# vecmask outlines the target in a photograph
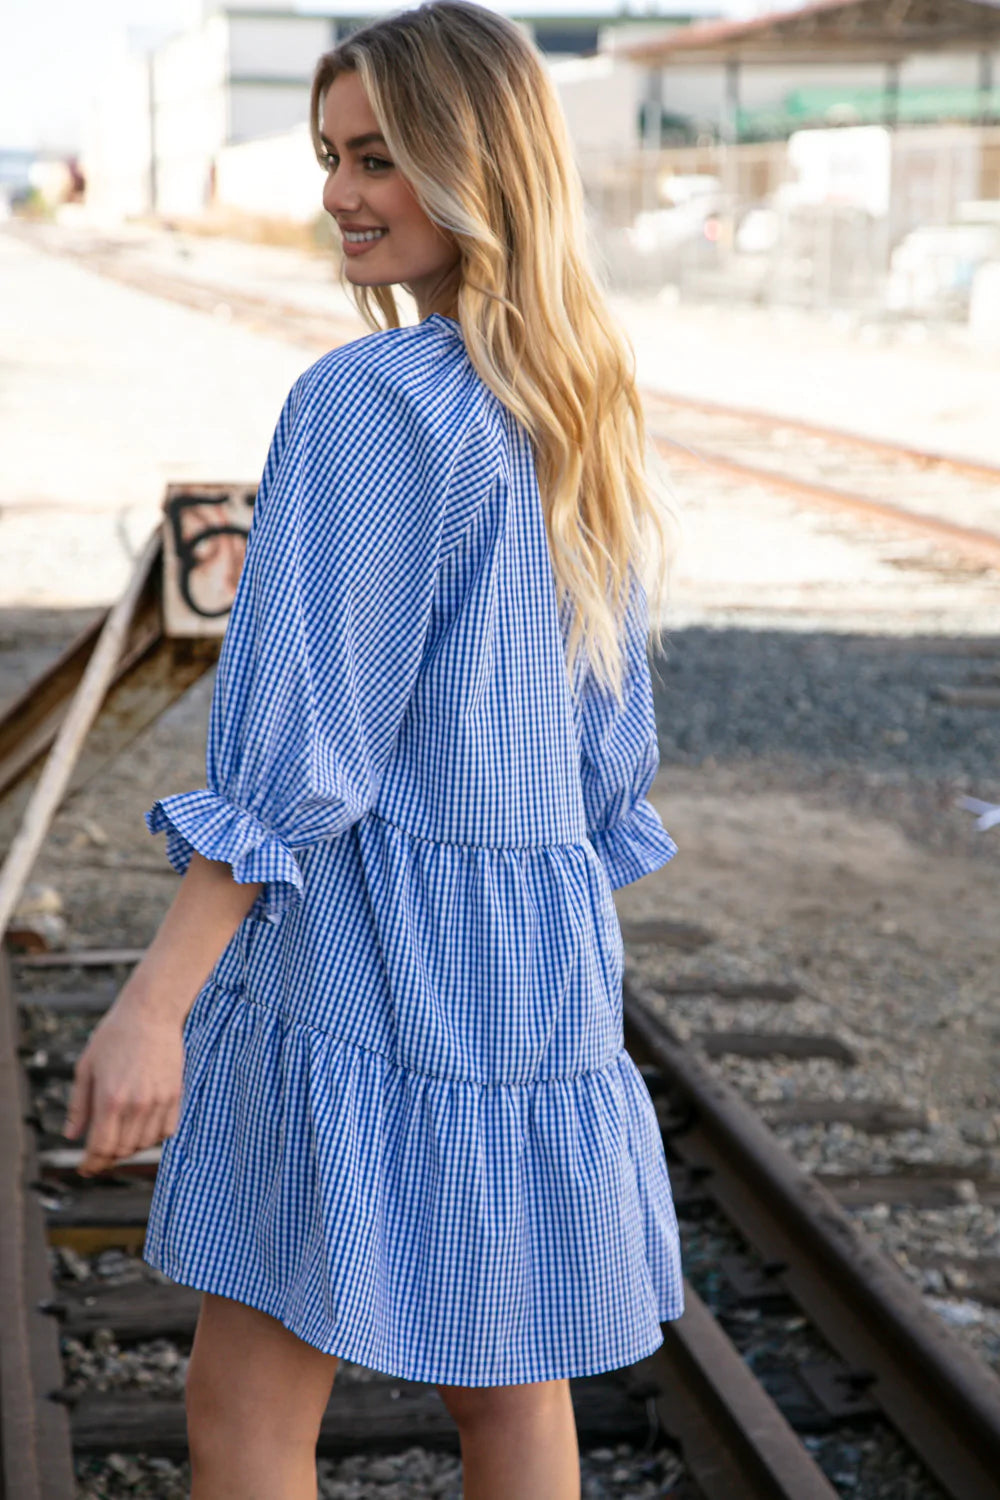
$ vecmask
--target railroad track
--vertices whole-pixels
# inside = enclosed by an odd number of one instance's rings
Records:
[[[960,569],[1000,570],[1000,467],[954,455],[906,446],[785,416],[644,389],[650,437],[660,454],[675,468],[699,467],[747,484],[760,484],[804,504],[924,541],[947,554]],[[42,227],[13,222],[4,230],[43,250],[73,259],[95,272],[155,295],[321,352],[360,335],[357,320],[346,321],[294,301],[281,300],[163,270],[145,263],[114,240],[82,237],[73,242]],[[1000,688],[988,688],[982,701],[969,706],[1000,707]]]
[[[881,1423],[897,1431],[937,1477],[943,1494],[971,1500],[1000,1494],[997,1380],[940,1322],[892,1264],[876,1255],[843,1210],[888,1198],[933,1205],[958,1201],[971,1185],[968,1171],[862,1174],[836,1180],[805,1177],[756,1116],[711,1072],[710,1055],[803,1055],[808,1046],[846,1068],[856,1061],[838,1038],[714,1031],[683,1045],[656,1019],[633,975],[625,995],[626,1041],[656,1100],[688,1240],[709,1220],[726,1226],[734,1244],[720,1265],[724,1306],[690,1288],[686,1319],[665,1328],[664,1349],[641,1367],[573,1385],[580,1445],[631,1442],[653,1455],[679,1443],[696,1494],[819,1500],[837,1493],[810,1457],[802,1438]],[[118,1342],[190,1339],[198,1295],[170,1284],[54,1285],[48,1273],[50,1250],[140,1249],[158,1151],[147,1152],[91,1183],[75,1177],[76,1151],[59,1136],[59,1107],[88,1023],[114,998],[115,987],[92,982],[137,959],[91,953],[77,992],[32,990],[26,977],[62,958],[51,954],[17,964],[23,989],[0,994],[0,1292],[8,1319],[0,1343],[3,1494],[30,1500],[72,1493],[73,1454],[147,1453],[178,1457],[185,1449],[180,1399],[79,1389],[59,1344],[101,1335]],[[665,429],[680,425],[681,400],[647,394],[651,433],[675,462],[690,461],[927,539],[972,569],[993,569],[1000,555],[999,471],[760,414],[684,405],[684,445]],[[457,1453],[457,1436],[432,1391],[385,1379],[350,1386],[339,1377],[317,1451],[378,1456],[412,1443]],[[93,268],[147,291],[325,350],[357,332],[304,309],[128,265],[112,249],[79,257]],[[738,1350],[740,1317],[785,1316],[799,1308],[811,1331],[813,1358],[778,1363],[759,1384]],[[61,1018],[67,1029],[17,1058],[17,1024],[34,1013]],[[812,1100],[770,1107],[775,1126],[812,1108],[817,1123],[847,1119],[850,1103]],[[1000,707],[1000,685],[987,673],[948,701]],[[626,944],[684,942],[684,935],[663,923],[626,930]],[[901,1113],[856,1121],[863,1130],[905,1128]],[[982,1202],[1000,1202],[1000,1183],[986,1176],[971,1183]],[[754,997],[781,1001],[792,997],[772,983]],[[959,647],[996,658],[997,641]],[[726,999],[723,982],[708,976],[705,992]],[[689,996],[697,986],[690,974],[678,984]]]
[[[942,1322],[892,1262],[882,1256],[844,1210],[855,1203],[882,1200],[894,1185],[890,1175],[826,1177],[804,1173],[757,1113],[710,1066],[712,1054],[833,1056],[850,1063],[842,1043],[833,1037],[719,1031],[702,1036],[699,1045],[684,1042],[655,1014],[646,985],[634,977],[626,981],[625,1041],[657,1103],[680,1212],[690,1214],[701,1199],[734,1225],[750,1250],[723,1259],[721,1268],[730,1306],[771,1307],[785,1299],[794,1303],[817,1329],[842,1363],[833,1373],[800,1366],[798,1372],[823,1406],[832,1390],[831,1417],[838,1415],[837,1390],[846,1398],[840,1415],[850,1421],[853,1400],[873,1404],[934,1475],[946,1496],[989,1497],[1000,1492],[1000,1381]],[[705,980],[723,999],[750,998],[791,999],[788,986],[733,983],[727,995],[724,982]],[[903,1128],[903,1111],[867,1105],[865,1129]],[[855,1100],[815,1100],[814,1118],[827,1121],[851,1118]],[[944,1202],[960,1184],[942,1172],[936,1181]],[[697,991],[698,979],[691,976],[676,981],[676,993]]]
[[[1000,1381],[943,1326],[897,1269],[877,1253],[823,1186],[805,1175],[751,1109],[659,1020],[630,968],[624,994],[625,1039],[658,1107],[682,1225],[695,1234],[707,1214],[722,1216],[741,1248],[722,1263],[730,1289],[729,1310],[716,1315],[689,1282],[685,1318],[664,1326],[664,1344],[652,1357],[622,1371],[571,1382],[581,1452],[624,1442],[670,1465],[679,1449],[688,1495],[719,1500],[832,1500],[838,1493],[803,1443],[803,1436],[889,1423],[936,1477],[944,1495],[966,1500],[1000,1498]],[[75,1386],[65,1371],[61,1347],[96,1336],[122,1347],[154,1339],[189,1344],[200,1294],[160,1279],[57,1287],[49,1270],[52,1247],[71,1247],[81,1256],[109,1249],[140,1250],[159,1147],[138,1154],[96,1180],[77,1177],[81,1147],[67,1148],[58,1130],[75,1056],[139,951],[93,952],[72,973],[79,990],[38,988],[73,955],[3,956],[0,1001],[0,1275],[6,1321],[1,1341],[3,1494],[22,1500],[62,1500],[73,1493],[74,1462],[85,1456],[138,1454],[182,1461],[186,1450],[182,1399],[134,1391],[101,1392]],[[366,1455],[369,1460],[413,1446],[458,1454],[458,1436],[433,1387],[380,1377],[365,1382],[336,1384],[322,1427],[318,1456]],[[791,1360],[758,1380],[732,1338],[733,1296],[741,1311],[798,1308],[808,1321],[819,1358]],[[698,941],[672,923],[624,924],[628,943]],[[19,1028],[42,1014],[50,1018],[48,1047],[19,1042]],[[781,999],[787,985],[737,985],[761,998]]]
[[[801,502],[926,539],[977,568],[1000,569],[1000,467],[935,451],[909,447],[764,411],[737,408],[678,395],[646,392],[644,397],[651,433],[660,452],[676,467],[703,467],[744,483],[758,483]],[[671,426],[682,435],[674,438]]]

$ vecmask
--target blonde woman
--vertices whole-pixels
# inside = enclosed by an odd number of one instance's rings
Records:
[[[326,174],[322,201],[343,239],[343,273],[372,332],[326,354],[297,380],[281,413],[261,479],[245,561],[218,665],[207,744],[207,787],[159,799],[146,817],[185,880],[147,955],[81,1058],[69,1114],[72,1134],[89,1121],[87,1173],[166,1135],[143,1253],[148,1263],[203,1294],[185,1391],[195,1500],[314,1500],[317,1431],[342,1357],[399,1378],[435,1383],[460,1432],[466,1500],[577,1500],[581,1476],[568,1379],[623,1366],[653,1351],[682,1306],[677,1230],[666,1164],[650,1095],[622,1043],[622,942],[612,891],[664,865],[677,849],[646,797],[658,760],[647,653],[649,583],[662,575],[667,531],[644,468],[645,436],[632,365],[587,261],[581,192],[563,117],[543,62],[512,21],[463,0],[437,0],[359,29],[319,61],[312,95],[315,145]],[[401,326],[393,286],[412,294],[419,321]]]

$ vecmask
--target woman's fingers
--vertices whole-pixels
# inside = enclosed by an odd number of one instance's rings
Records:
[[[90,1113],[90,1103],[92,1076],[87,1056],[85,1052],[78,1060],[74,1072],[74,1078],[70,1093],[64,1125],[63,1134],[68,1138],[75,1138],[86,1127]]]
[[[151,1129],[154,1133],[150,1144],[159,1144],[175,1132],[177,1127],[179,1112],[179,1107],[177,1102],[160,1106],[151,1124]]]
[[[102,1089],[98,1086],[94,1091],[92,1122],[86,1145],[84,1158],[78,1170],[82,1173],[101,1170],[119,1158],[118,1145],[122,1120],[123,1102],[119,1096]]]
[[[155,1133],[158,1125],[159,1107],[153,1102],[128,1112],[123,1121],[118,1148],[120,1158],[126,1158],[156,1143],[158,1139]]]
[[[79,1170],[83,1172],[104,1170],[110,1165],[131,1155],[147,1143],[145,1126],[150,1112],[149,1105],[138,1106],[113,1095],[106,1095],[102,1098],[98,1092],[94,1115],[94,1123],[87,1143],[86,1154]]]
[[[168,1105],[147,1104],[139,1106],[110,1101],[96,1107],[93,1127],[86,1148],[86,1154],[78,1169],[82,1175],[101,1171],[147,1147],[159,1144],[176,1129],[179,1107],[176,1102]]]

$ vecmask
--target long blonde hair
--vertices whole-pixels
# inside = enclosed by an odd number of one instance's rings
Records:
[[[353,32],[319,60],[311,87],[310,122],[314,146],[322,164],[321,113],[327,89],[340,72],[356,71],[391,155],[427,216],[456,242],[460,255],[450,311],[458,318],[470,360],[485,383],[518,419],[531,439],[558,597],[567,630],[567,666],[572,677],[588,662],[598,680],[622,700],[624,624],[635,572],[646,591],[654,634],[665,599],[670,547],[665,503],[650,478],[654,462],[636,384],[634,351],[609,312],[591,260],[582,185],[559,97],[541,57],[514,22],[469,0],[429,0],[412,9],[387,14]],[[401,326],[392,286],[355,286],[344,279],[340,278],[372,331]]]

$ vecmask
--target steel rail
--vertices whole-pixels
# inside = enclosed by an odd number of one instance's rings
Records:
[[[66,1406],[48,1398],[50,1392],[59,1388],[63,1379],[58,1327],[40,1305],[53,1296],[42,1206],[27,1184],[37,1176],[34,1149],[25,1121],[29,1105],[17,1048],[17,1019],[7,949],[0,943],[0,1314],[0,1497],[4,1500],[66,1500],[75,1490],[69,1418]]]
[[[653,1011],[650,991],[627,970],[624,986],[625,1044],[635,1060],[652,1064],[687,1115],[676,1128],[666,1130],[670,1147],[687,1167],[696,1169],[706,1192],[765,1259],[784,1267],[779,1280],[836,1351],[871,1382],[867,1392],[955,1500],[1000,1500],[1000,1379],[945,1326],[898,1269],[871,1244],[826,1190],[807,1176],[757,1116]]]
[[[644,403],[654,407],[672,406],[721,418],[732,418],[773,428],[781,427],[839,445],[857,448],[895,460],[905,460],[924,467],[940,467],[1000,484],[1000,466],[961,455],[913,447],[848,429],[828,426],[805,419],[765,410],[721,403],[671,392],[642,388]]]
[[[680,467],[705,467],[743,481],[759,483],[828,510],[853,513],[869,521],[882,521],[910,532],[925,535],[954,551],[995,568],[1000,567],[1000,535],[983,528],[967,526],[859,494],[738,460],[703,448],[689,451],[654,431],[651,435],[658,453]]]
[[[652,1357],[652,1367],[664,1388],[654,1403],[662,1426],[679,1442],[686,1466],[706,1500],[836,1500],[838,1494],[692,1286],[684,1282],[685,1311],[681,1318],[663,1325],[664,1342]]]

